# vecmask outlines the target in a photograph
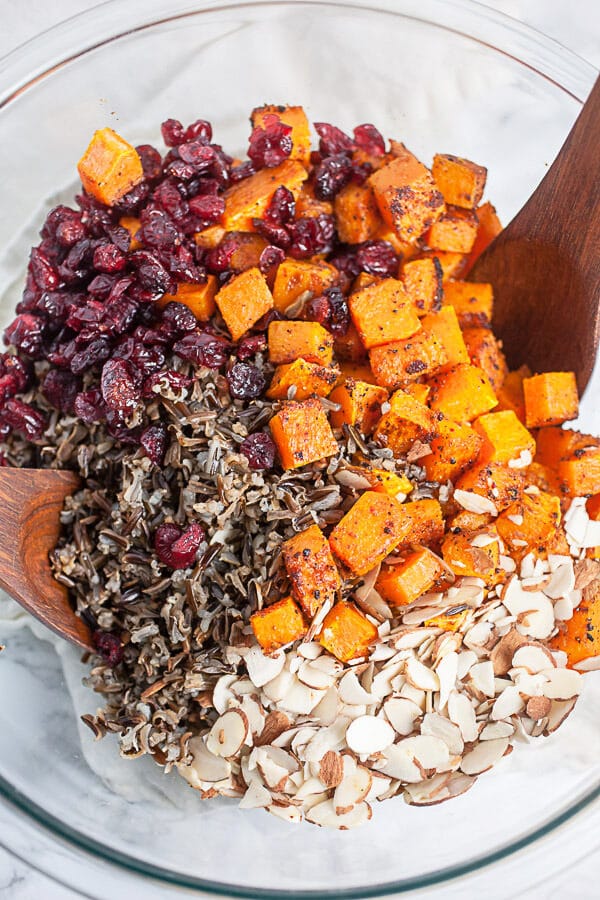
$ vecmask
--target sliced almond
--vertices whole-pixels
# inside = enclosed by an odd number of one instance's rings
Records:
[[[373,716],[364,715],[353,720],[346,731],[346,741],[349,748],[358,754],[368,756],[383,751],[392,744],[395,738],[395,732],[391,725],[384,719]]]
[[[299,824],[302,820],[302,813],[298,808],[290,804],[272,804],[267,808],[270,813],[283,820],[293,824]]]
[[[289,686],[283,697],[279,700],[279,705],[283,710],[300,715],[309,715],[317,705],[324,695],[325,691],[311,688],[301,682],[295,677]]]
[[[463,772],[468,775],[478,775],[490,769],[504,756],[509,744],[509,738],[499,738],[492,740],[484,741],[479,743],[469,752],[463,758],[460,767]]]
[[[339,683],[339,696],[343,703],[354,705],[367,705],[375,701],[372,694],[364,689],[360,683],[355,672],[349,670],[341,679]]]
[[[255,740],[255,745],[261,745],[270,744],[286,731],[291,725],[290,719],[282,711],[270,711],[266,717],[263,728],[259,736]]]
[[[454,500],[461,506],[468,511],[479,514],[490,514],[497,517],[498,513],[496,505],[489,499],[473,492],[466,491],[458,489],[454,491],[453,496]]]
[[[534,638],[541,639],[549,637],[555,625],[553,606],[547,596],[541,592],[527,592],[522,590],[519,580],[516,576],[512,576],[504,590],[502,600],[504,605],[509,612],[517,618],[518,630]]]
[[[517,649],[513,657],[512,664],[512,668],[522,668],[531,674],[536,674],[541,672],[550,667],[554,668],[556,664],[552,655],[546,648],[539,644],[527,643]]]
[[[462,755],[464,748],[464,743],[460,729],[457,725],[444,716],[437,713],[427,713],[423,719],[421,726],[421,734],[432,736],[444,741],[453,756]]]
[[[302,642],[298,647],[298,655],[305,659],[313,660],[319,657],[324,651],[323,647],[318,642]]]
[[[194,737],[188,743],[188,749],[192,756],[192,761],[189,766],[179,765],[178,771],[192,786],[199,787],[199,782],[214,783],[227,779],[231,773],[231,766],[229,762],[208,750],[203,737]]]
[[[337,687],[334,686],[328,689],[311,712],[311,717],[316,720],[322,725],[326,726],[332,724],[335,720],[337,716],[339,708],[339,697]]]
[[[455,689],[458,669],[458,655],[454,650],[445,654],[437,665],[435,670],[439,681],[439,691],[438,710],[441,711],[446,707],[451,691]]]
[[[406,736],[411,735],[415,728],[415,722],[422,714],[422,709],[418,705],[408,698],[398,697],[400,698],[390,698],[383,704],[383,709],[388,720],[394,729],[399,735]]]
[[[258,687],[262,687],[279,675],[285,664],[285,654],[282,650],[276,651],[270,656],[263,653],[260,647],[250,647],[245,656],[244,661],[249,677],[254,685]]]
[[[417,783],[422,780],[424,774],[422,769],[415,761],[413,749],[410,745],[406,747],[402,746],[407,742],[413,740],[413,738],[408,738],[399,743],[388,747],[377,764],[377,771],[405,783]]]
[[[552,599],[557,599],[570,593],[576,586],[576,581],[573,561],[570,559],[556,568],[551,575],[549,582],[543,590],[546,595]]]
[[[330,726],[319,728],[314,736],[307,744],[302,753],[302,757],[305,761],[318,763],[328,750],[339,750],[345,745],[345,736],[350,720],[346,717],[340,716]]]
[[[492,697],[495,695],[494,672],[493,665],[490,660],[487,660],[473,665],[469,671],[469,680],[480,694],[485,697]]]
[[[220,677],[214,686],[212,700],[213,705],[219,714],[225,713],[230,703],[234,699],[234,695],[231,690],[231,686],[237,679],[237,675],[226,674]]]
[[[372,784],[371,774],[367,768],[357,764],[353,757],[346,755],[342,756],[343,763],[343,776],[341,781],[334,791],[333,800],[334,807],[337,815],[341,815],[350,812],[353,807],[364,800],[370,791]]]
[[[500,694],[493,705],[491,713],[491,719],[496,720],[505,719],[520,712],[524,706],[524,702],[516,686],[508,686]]]
[[[549,715],[552,705],[552,703],[550,699],[544,696],[534,696],[529,699],[526,706],[526,713],[528,717],[535,721],[544,719]]]
[[[600,656],[596,656],[594,657],[590,657],[586,659],[574,664],[574,668],[578,671],[585,672],[600,670]]]
[[[471,742],[477,739],[478,730],[475,711],[469,698],[464,694],[454,691],[450,695],[448,703],[448,713],[450,718],[459,728],[464,741]]]
[[[548,680],[543,687],[543,695],[551,700],[567,701],[575,698],[580,693],[582,685],[582,675],[578,672],[572,669],[560,669],[556,668],[545,672]]]
[[[405,674],[408,681],[412,686],[418,689],[428,691],[439,691],[440,687],[440,683],[438,675],[414,657],[407,659]]]
[[[510,629],[493,648],[491,654],[491,660],[493,664],[495,674],[501,676],[506,675],[512,667],[514,655],[520,646],[527,644],[527,639],[514,629]]]
[[[238,752],[244,743],[249,731],[248,718],[240,708],[232,708],[227,711],[216,720],[209,732],[206,739],[206,748],[215,755],[226,758],[231,758]]]
[[[365,799],[368,803],[369,802],[382,798],[385,793],[389,790],[391,783],[391,779],[377,771],[371,770],[372,785]]]
[[[575,706],[576,702],[576,698],[565,701],[552,701],[551,709],[548,715],[548,720],[546,726],[545,733],[550,734],[557,730],[570,714]]]
[[[306,815],[307,820],[319,826],[326,827],[336,828],[345,830],[362,825],[370,819],[372,814],[371,807],[365,802],[355,805],[350,812],[340,815],[336,814],[335,808],[332,800],[327,800],[313,807]]]
[[[271,804],[272,798],[270,793],[265,786],[260,783],[257,779],[252,779],[243,797],[240,801],[239,806],[242,809],[266,808]]]
[[[477,779],[458,772],[440,774],[414,785],[406,785],[405,794],[408,804],[418,806],[428,806],[435,805],[463,794],[472,787]]]
[[[294,683],[295,679],[289,670],[284,668],[275,678],[263,686],[263,693],[267,698],[275,703],[280,702],[286,695],[289,690]]]
[[[491,722],[484,726],[479,736],[480,741],[499,739],[497,738],[511,737],[514,733],[515,729],[512,724],[502,721],[495,722]]]
[[[307,686],[319,690],[326,690],[333,686],[336,679],[335,668],[331,667],[334,670],[329,672],[320,664],[323,660],[335,664],[335,660],[330,657],[320,657],[316,660],[302,662],[298,670],[298,679]]]
[[[328,751],[324,755],[319,764],[319,780],[328,788],[335,788],[340,784],[344,776],[344,758],[334,751]]]

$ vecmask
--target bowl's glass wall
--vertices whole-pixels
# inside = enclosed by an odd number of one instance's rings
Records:
[[[127,34],[80,55],[34,82],[0,109],[0,197],[0,320],[4,325],[20,293],[25,258],[45,211],[59,199],[66,199],[75,184],[75,164],[95,129],[109,124],[133,142],[158,142],[160,121],[171,116],[187,122],[202,116],[213,121],[216,138],[227,148],[243,152],[248,134],[247,116],[252,107],[265,102],[301,103],[312,120],[332,121],[346,128],[371,120],[388,136],[402,140],[428,164],[435,151],[462,154],[489,167],[488,195],[506,222],[532,191],[556,153],[579,109],[578,100],[527,65],[469,36],[443,27],[439,2],[423,3],[421,20],[400,14],[406,3],[388,4],[396,13],[330,4],[244,4],[169,20]],[[237,812],[235,801],[203,803],[174,776],[166,779],[150,761],[116,761],[108,778],[106,760],[117,752],[110,739],[94,747],[91,732],[79,729],[57,655],[28,632],[8,635],[0,666],[0,775],[23,806],[38,805],[38,816],[53,817],[86,844],[143,868],[165,870],[181,882],[223,884],[226,890],[357,891],[393,884],[397,888],[479,861],[556,820],[575,804],[590,797],[600,784],[600,672],[590,676],[578,710],[555,736],[518,750],[464,797],[432,809],[413,809],[396,800],[377,806],[372,823],[358,832],[334,833],[307,827],[295,829],[260,812]],[[141,771],[147,794],[141,799],[132,795],[130,774]],[[71,649],[64,648],[70,660],[71,691],[80,678]],[[93,711],[98,703],[92,694],[83,705],[79,689],[79,706]],[[473,11],[471,23],[476,34],[481,12]],[[436,25],[426,21],[428,12],[436,17]]]

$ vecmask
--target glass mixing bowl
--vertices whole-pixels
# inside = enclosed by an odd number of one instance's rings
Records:
[[[558,150],[594,80],[595,70],[554,42],[476,3],[432,0],[339,0],[335,2],[250,2],[158,0],[112,0],[36,38],[0,62],[0,181],[3,212],[0,222],[0,277],[2,325],[20,293],[27,251],[48,208],[73,192],[76,163],[95,128],[112,125],[134,143],[159,140],[159,123],[167,117],[212,119],[218,141],[244,152],[249,110],[264,102],[302,103],[312,120],[332,121],[343,127],[370,120],[428,162],[436,151],[461,154],[489,167],[488,195],[506,222],[530,194]],[[600,672],[587,675],[585,692],[575,712],[555,736],[518,749],[464,797],[433,808],[412,809],[399,800],[378,804],[370,825],[352,832],[330,832],[311,827],[294,828],[259,811],[240,813],[234,801],[203,803],[174,776],[166,777],[149,760],[121,761],[110,738],[96,745],[73,711],[95,711],[96,698],[78,686],[84,670],[71,647],[56,650],[27,631],[5,630],[0,668],[0,840],[16,854],[88,895],[100,890],[94,872],[101,859],[114,896],[153,896],[165,882],[195,891],[254,896],[361,896],[405,891],[467,873],[522,848],[566,822],[590,841],[590,829],[578,821],[597,805],[600,792]],[[582,425],[600,429],[592,400],[599,390],[596,378],[583,404]]]

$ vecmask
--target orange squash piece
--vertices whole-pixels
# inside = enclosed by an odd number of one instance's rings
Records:
[[[561,460],[557,469],[558,480],[562,491],[570,496],[588,496],[600,492],[600,449],[598,446],[576,451],[571,458]]]
[[[371,187],[367,184],[361,184],[350,183],[337,194],[334,203],[337,227],[339,239],[345,243],[356,244],[371,240],[375,238],[382,223],[377,204]]]
[[[463,609],[457,612],[450,610],[445,613],[433,617],[424,621],[424,626],[427,627],[439,628],[446,632],[454,633],[461,629],[471,611],[468,609]]]
[[[413,489],[413,485],[407,477],[403,475],[383,469],[370,467],[360,469],[360,471],[370,483],[372,489],[377,492],[384,493],[400,502],[402,502]]]
[[[133,188],[143,180],[143,170],[141,160],[135,148],[110,128],[104,128],[95,132],[84,154],[79,161],[77,168],[85,191],[106,205],[112,206]]]
[[[226,232],[225,228],[221,225],[216,224],[208,227],[194,234],[194,240],[197,246],[207,249],[212,249],[218,246],[225,236]]]
[[[307,626],[301,611],[291,597],[287,597],[249,616],[250,624],[257,640],[265,653],[270,653],[303,637],[307,631]]]
[[[429,591],[446,572],[441,560],[426,547],[420,547],[412,552],[399,564],[386,567],[381,571],[375,585],[376,591],[391,605],[397,607],[407,606],[416,600],[423,594]]]
[[[314,295],[320,295],[327,288],[333,285],[338,277],[338,272],[333,266],[325,262],[297,260],[285,258],[278,267],[273,288],[273,296],[275,307],[278,311],[283,312],[302,294],[309,290]]]
[[[231,232],[228,236],[228,240],[232,240],[234,247],[230,260],[229,266],[234,272],[239,273],[251,268],[258,266],[262,252],[268,246],[268,242],[261,236],[255,233],[245,232]]]
[[[291,127],[292,149],[288,159],[297,160],[307,167],[310,159],[311,143],[310,126],[306,114],[301,106],[267,105],[253,109],[251,116],[251,121],[253,126],[265,127],[265,116],[274,115],[282,122]]]
[[[443,273],[438,258],[415,259],[404,263],[401,272],[401,282],[408,297],[413,304],[418,315],[422,316],[430,312],[437,312],[441,307],[443,295]]]
[[[358,381],[363,381],[372,385],[377,385],[375,377],[368,363],[369,362],[362,362],[342,361],[340,364],[341,375],[338,384],[343,384],[347,379],[352,378]]]
[[[444,302],[454,307],[462,327],[477,326],[487,326],[491,323],[493,311],[493,289],[491,284],[460,281],[449,281],[444,286]]]
[[[431,390],[430,401],[431,408],[441,413],[446,417],[458,422],[469,422],[494,408],[497,404],[497,398],[485,373],[476,366],[461,364],[430,379]]]
[[[265,279],[258,268],[251,268],[232,279],[217,292],[215,299],[217,305],[234,341],[238,340],[267,312],[273,307],[273,298]]]
[[[445,526],[442,508],[437,500],[429,498],[402,503],[399,528],[401,536],[397,549],[405,549],[414,544],[426,545],[437,544],[444,534]]]
[[[294,399],[301,401],[315,395],[325,397],[330,394],[341,372],[335,367],[327,367],[312,363],[300,358],[291,363],[281,365],[276,368],[266,395],[269,399],[279,400]],[[293,389],[292,396],[289,389]]]
[[[560,461],[582,455],[581,451],[600,447],[600,439],[590,435],[571,429],[565,429],[559,426],[550,426],[540,428],[537,435],[536,461],[557,470]]]
[[[330,412],[330,420],[333,427],[340,428],[345,424],[354,426],[364,435],[370,435],[381,416],[381,405],[388,400],[388,393],[385,389],[375,385],[351,378],[347,378],[344,382],[336,387],[329,396],[330,401],[340,405],[340,410]]]
[[[476,238],[467,260],[464,275],[468,274],[477,259],[502,230],[502,226],[496,212],[494,207],[491,203],[487,202],[479,206],[476,211],[478,222],[478,226]]]
[[[492,527],[469,536],[462,533],[450,533],[445,536],[441,547],[443,559],[456,575],[462,577],[468,576],[481,578],[486,581],[493,580],[497,574],[500,552],[498,535]]]
[[[394,499],[384,494],[373,491],[365,491],[332,531],[329,540],[334,553],[354,575],[364,575],[381,562],[397,545],[401,538],[402,506]]]
[[[523,384],[527,427],[532,428],[549,425],[555,425],[576,418],[578,414],[578,396],[576,380],[573,372],[552,372],[533,376],[524,380]]]
[[[263,169],[233,185],[224,193],[225,207],[222,223],[226,231],[256,231],[252,220],[262,218],[277,188],[282,185],[288,188],[295,195],[307,177],[307,171],[299,161],[288,159],[276,167]]]
[[[164,308],[169,302],[178,302],[188,307],[193,313],[197,320],[203,322],[209,320],[216,310],[215,298],[217,289],[217,280],[215,275],[208,275],[206,282],[201,284],[189,283],[180,283],[175,294],[165,294],[156,301],[156,305],[160,309]]]
[[[289,363],[301,358],[308,362],[328,366],[333,360],[333,336],[317,322],[303,321],[275,320],[268,325],[268,345],[269,359],[274,365]]]
[[[464,254],[453,252],[435,250],[432,250],[419,254],[418,259],[437,259],[440,266],[441,266],[444,283],[452,279],[461,278],[465,268],[468,257]]]
[[[429,442],[432,453],[419,459],[419,464],[424,467],[428,481],[444,484],[449,480],[455,481],[464,470],[476,462],[483,442],[479,434],[467,425],[457,423],[443,418],[438,424],[438,434]]]
[[[334,603],[341,588],[341,579],[327,539],[316,523],[282,544],[282,554],[285,566],[291,585],[292,595],[302,608],[306,616],[311,620],[325,602]]]
[[[535,461],[530,464],[526,471],[526,477],[528,484],[536,486],[542,491],[556,495],[562,498],[565,496],[560,489],[557,472],[543,464]]]
[[[363,344],[367,350],[382,345],[408,338],[420,329],[420,321],[410,300],[399,281],[393,278],[388,278],[380,282],[366,287],[349,297],[349,307],[353,322]]]
[[[132,251],[139,249],[143,246],[141,243],[136,237],[141,225],[141,223],[139,219],[135,217],[124,216],[119,219],[119,225],[127,230],[131,236],[130,249]]]
[[[512,469],[497,463],[477,463],[465,472],[456,482],[456,489],[474,493],[486,498],[494,503],[497,510],[505,509],[519,499],[522,495],[524,487],[524,476],[520,470]]]
[[[422,329],[409,338],[373,348],[368,354],[372,370],[378,383],[389,389],[404,387],[411,382],[435,373],[447,363],[447,356],[441,343],[432,333]]]
[[[496,524],[498,532],[510,551],[528,552],[535,551],[542,556],[547,554],[547,545],[556,533],[561,521],[560,499],[554,495],[540,491],[535,494],[525,493],[514,503],[507,507],[498,517]]]
[[[427,405],[430,392],[430,387],[424,383],[414,382],[407,385],[403,388],[406,393],[422,404]]]
[[[304,182],[299,191],[296,198],[296,218],[309,217],[317,217],[322,214],[329,215],[333,214],[333,204],[329,201],[321,200],[316,197],[314,191],[314,185],[310,182]]]
[[[527,366],[522,366],[517,370],[508,372],[504,379],[501,386],[497,391],[499,410],[512,409],[522,423],[525,423],[525,407],[523,386],[523,382],[525,378],[531,377],[531,372]]]
[[[586,596],[575,610],[572,618],[561,624],[559,632],[549,641],[552,649],[564,651],[567,655],[567,665],[571,668],[583,661],[600,655],[600,585],[596,584],[595,591],[591,586],[586,592]]]
[[[406,453],[417,440],[427,443],[438,434],[440,423],[431,410],[402,390],[397,390],[390,399],[390,408],[381,418],[375,430],[374,438],[380,444],[391,449],[397,457]]]
[[[461,533],[470,536],[486,528],[492,521],[492,516],[487,513],[475,513],[462,509],[448,520],[448,530],[453,533],[457,534]]]
[[[369,181],[373,189],[383,219],[396,233],[401,240],[413,242],[421,236],[446,210],[443,198],[430,173],[422,163],[402,145],[398,145],[400,155],[371,175]]]
[[[337,358],[343,361],[349,361],[355,363],[365,363],[367,359],[366,351],[355,327],[351,321],[345,335],[341,336],[336,336],[334,342],[334,351]]]
[[[269,424],[273,439],[277,447],[283,469],[294,469],[334,455],[338,452],[338,445],[332,432],[326,413],[318,399],[309,399],[302,402],[288,402],[283,405],[281,410],[272,417]]]
[[[433,161],[432,174],[438,188],[447,204],[473,210],[479,203],[484,190],[487,176],[487,169],[468,160],[449,154],[436,154]]]
[[[366,656],[369,648],[378,638],[378,631],[376,626],[351,603],[339,602],[332,609],[325,618],[318,639],[322,646],[340,661],[345,662]]]
[[[475,242],[478,226],[478,219],[474,211],[463,209],[459,207],[449,207],[443,216],[434,223],[424,237],[425,242],[431,249],[466,254],[470,252]]]
[[[529,463],[533,459],[536,449],[535,439],[520,421],[512,410],[507,410],[484,414],[477,419],[472,427],[484,438],[480,458],[483,462],[494,462],[510,465],[511,461],[520,461],[521,454],[529,454]]]
[[[456,313],[452,306],[444,306],[437,312],[431,312],[421,320],[423,329],[433,335],[442,345],[447,361],[440,371],[444,370],[461,363],[470,363],[469,355]]]
[[[505,357],[500,344],[489,327],[466,327],[463,331],[463,337],[471,362],[485,372],[496,394],[500,391],[505,383],[508,372],[508,368]]]

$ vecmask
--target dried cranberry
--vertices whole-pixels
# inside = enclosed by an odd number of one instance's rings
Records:
[[[205,173],[212,165],[216,159],[216,153],[212,146],[205,144],[198,140],[181,144],[178,149],[180,158],[185,163],[193,167],[197,173]]]
[[[350,321],[349,307],[347,301],[339,287],[334,287],[326,289],[325,293],[328,299],[330,307],[330,313],[328,329],[335,337],[343,337],[347,332],[349,327]]]
[[[73,412],[75,399],[81,388],[81,380],[67,370],[51,369],[47,374],[43,382],[42,388],[42,392],[50,404],[61,411],[68,412]]]
[[[165,361],[164,353],[159,346],[147,346],[143,343],[128,337],[120,341],[113,354],[115,359],[126,360],[130,362],[132,369],[132,374],[136,376],[142,377],[162,367]],[[133,379],[137,384],[137,378]]]
[[[129,251],[131,244],[131,234],[127,229],[120,225],[116,225],[107,229],[106,233],[112,243],[118,247],[118,249],[125,253]]]
[[[141,395],[137,386],[133,368],[127,360],[114,358],[107,361],[103,367],[101,378],[101,388],[103,399],[108,407],[122,413],[128,413],[134,410]]]
[[[168,390],[176,394],[180,394],[191,386],[191,379],[187,376],[175,370],[168,370],[151,373],[144,381],[142,395],[146,399],[153,398]]]
[[[184,136],[185,141],[199,140],[203,143],[210,143],[212,136],[212,128],[211,123],[205,120],[199,119],[194,122],[186,128]]]
[[[113,209],[121,215],[135,216],[143,204],[147,199],[150,192],[150,188],[147,182],[141,182],[118,200]]]
[[[108,666],[113,667],[117,665],[122,661],[124,650],[122,643],[119,637],[116,633],[97,630],[92,633],[93,642],[99,654]]]
[[[281,264],[285,258],[285,254],[282,248],[270,245],[269,244],[262,252],[260,256],[258,266],[263,275],[268,276]]]
[[[203,527],[196,523],[192,523],[185,531],[173,524],[161,524],[155,533],[154,544],[157,556],[162,563],[174,569],[183,569],[192,566],[195,561],[197,552],[200,545],[206,538],[206,533]]]
[[[0,372],[4,375],[8,375],[15,381],[18,391],[24,391],[28,386],[30,379],[30,372],[22,360],[15,356],[4,354],[0,359]]]
[[[149,180],[154,180],[160,176],[162,168],[162,159],[160,153],[153,147],[147,144],[139,145],[135,148],[140,158],[142,165],[144,177]]]
[[[390,242],[379,240],[365,242],[357,248],[356,256],[357,262],[362,270],[370,274],[388,277],[397,277],[399,264],[400,260]]]
[[[327,123],[314,123],[314,127],[320,137],[319,150],[322,156],[326,157],[343,153],[348,155],[355,148],[352,139],[337,127]]]
[[[81,350],[74,353],[70,360],[70,367],[73,374],[81,374],[100,362],[104,362],[110,355],[110,345],[105,338],[98,338],[93,340],[85,347]]]
[[[326,295],[319,295],[308,300],[304,305],[303,310],[303,314],[306,319],[316,322],[328,329],[330,318],[330,305]]]
[[[42,346],[44,326],[44,320],[41,316],[25,313],[16,317],[14,320],[7,328],[4,335],[4,339],[7,344],[12,344],[23,353],[36,359],[39,356]]]
[[[62,224],[70,221],[74,218],[79,220],[80,216],[78,212],[64,205],[58,205],[51,210],[48,214],[41,230],[41,235],[44,240],[49,239],[54,239],[57,235],[58,229]]]
[[[168,215],[159,209],[148,208],[142,211],[140,218],[141,225],[139,234],[142,242],[146,245],[155,248],[166,248],[171,246],[179,240],[179,233],[177,228]]]
[[[69,248],[86,236],[86,229],[80,217],[77,213],[73,212],[72,216],[63,220],[58,226],[56,230],[56,241],[63,247]]]
[[[342,154],[329,157],[323,160],[316,170],[314,178],[314,188],[316,197],[321,200],[332,200],[337,194],[350,180],[352,176],[352,163],[348,157]]]
[[[177,222],[183,219],[188,215],[189,209],[186,201],[178,187],[171,179],[164,179],[158,186],[154,192],[152,198],[153,203],[157,205],[175,221]]]
[[[288,251],[290,256],[297,259],[304,259],[319,253],[328,253],[332,248],[335,237],[335,224],[332,216],[325,214],[321,214],[316,217],[304,217],[297,220],[288,227],[292,240]]]
[[[358,125],[354,130],[354,141],[357,147],[372,156],[381,156],[385,154],[385,142],[383,137],[379,131],[371,124],[367,124]]]
[[[373,168],[371,164],[367,162],[360,162],[362,163],[353,162],[352,164],[351,181],[356,184],[364,184],[373,171]]]
[[[256,232],[266,239],[269,243],[283,249],[287,249],[291,242],[290,234],[286,228],[261,219],[253,219],[253,224]]]
[[[328,261],[337,268],[339,272],[343,274],[348,284],[360,274],[361,268],[357,260],[356,251],[347,249],[336,253]]]
[[[11,398],[6,401],[2,411],[2,417],[5,423],[18,432],[24,437],[30,440],[35,440],[41,438],[46,427],[46,421],[42,414],[32,406],[14,398]]]
[[[30,257],[29,268],[37,285],[40,289],[49,291],[59,287],[60,279],[56,270],[49,261],[48,257],[37,248],[33,248]]]
[[[264,392],[266,385],[266,379],[262,372],[255,366],[246,362],[235,362],[227,374],[227,379],[231,396],[237,399],[253,399],[259,397]]]
[[[140,444],[148,457],[156,466],[163,466],[167,445],[167,428],[162,424],[150,426],[143,430],[140,436]]]
[[[225,202],[222,197],[211,194],[194,196],[189,202],[189,209],[192,214],[208,224],[214,224],[220,221],[225,210]]]
[[[124,269],[127,263],[126,255],[113,243],[101,245],[95,249],[93,257],[93,264],[96,269],[101,272],[110,274],[118,272]]]
[[[264,214],[264,218],[269,222],[276,225],[284,225],[293,220],[295,215],[295,199],[293,194],[286,186],[280,185],[275,191]]]
[[[130,260],[136,268],[139,281],[141,287],[152,295],[172,292],[175,287],[174,281],[171,275],[165,268],[157,257],[152,252],[139,250],[130,255]]]
[[[274,167],[280,164],[289,157],[292,149],[291,126],[284,123],[275,115],[266,115],[263,121],[264,127],[256,126],[252,131],[249,142],[248,156],[256,168]]]
[[[187,335],[173,345],[173,351],[182,358],[198,366],[204,366],[211,369],[218,369],[226,363],[230,352],[230,345],[224,338],[204,332],[199,332]]]
[[[181,303],[172,301],[162,310],[162,321],[175,332],[183,333],[194,331],[197,326],[197,320],[190,308]]]
[[[181,122],[171,118],[164,121],[161,125],[161,131],[164,142],[168,147],[175,147],[184,141],[185,137],[185,130]]]
[[[213,274],[219,274],[225,272],[229,267],[235,248],[235,242],[226,239],[218,246],[208,250],[204,257],[204,262],[207,270]]]
[[[241,442],[240,451],[246,458],[251,469],[256,470],[270,469],[274,466],[276,451],[275,445],[269,434],[262,432],[249,435]]]
[[[0,375],[0,407],[9,398],[15,395],[18,390],[17,380],[11,373],[5,373]]]
[[[232,183],[236,183],[256,173],[256,169],[251,161],[247,161],[231,168],[230,173],[230,179]]]
[[[73,405],[73,410],[76,416],[87,424],[92,424],[100,421],[106,416],[106,407],[99,389],[94,388],[87,391],[81,392],[76,396]]]
[[[236,349],[236,355],[238,359],[244,361],[254,356],[260,352],[265,352],[267,348],[267,340],[265,335],[260,334],[254,335],[247,335],[240,340]]]

